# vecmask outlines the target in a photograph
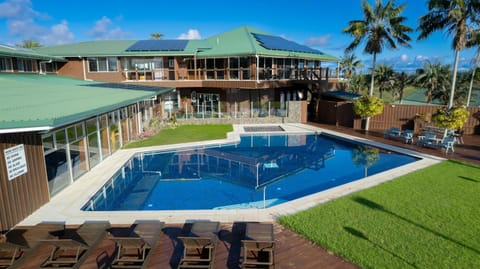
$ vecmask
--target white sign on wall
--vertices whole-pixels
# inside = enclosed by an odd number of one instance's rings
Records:
[[[9,180],[13,180],[15,178],[28,172],[26,159],[25,154],[24,146],[25,145],[21,144],[4,150],[4,154],[5,158],[8,177]]]

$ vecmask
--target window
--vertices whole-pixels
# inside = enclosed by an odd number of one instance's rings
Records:
[[[36,67],[36,61],[31,59],[17,59],[17,68],[19,72],[35,72],[37,68]]]
[[[113,72],[118,71],[117,64],[117,58],[115,57],[90,57],[92,58],[88,58],[89,70],[89,72]]]
[[[11,58],[0,58],[0,71],[12,71],[12,63]]]

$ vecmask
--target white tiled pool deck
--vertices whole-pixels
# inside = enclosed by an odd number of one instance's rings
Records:
[[[273,221],[279,216],[295,213],[336,198],[374,186],[411,172],[435,164],[445,159],[379,143],[374,141],[351,136],[302,124],[282,124],[280,125],[287,133],[302,133],[323,132],[410,155],[421,158],[421,160],[359,180],[285,203],[264,209],[233,209],[211,210],[143,211],[82,211],[81,207],[89,200],[122,165],[136,153],[149,151],[175,149],[186,147],[230,143],[239,141],[239,135],[245,133],[242,125],[234,125],[234,131],[228,134],[227,139],[204,142],[191,143],[126,150],[119,150],[51,199],[52,200],[23,221],[18,225],[33,225],[43,221],[62,221],[68,224],[80,224],[87,220],[108,220],[112,224],[126,224],[145,219],[157,219],[169,223],[182,223],[197,220],[210,220],[231,223],[237,221]]]

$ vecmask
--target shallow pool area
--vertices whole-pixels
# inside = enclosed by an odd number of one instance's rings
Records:
[[[261,209],[271,207],[338,186],[417,161],[418,158],[330,135],[317,133],[301,134],[276,133],[272,134],[251,134],[241,134],[239,142],[205,147],[199,146],[169,151],[142,152],[134,155],[100,189],[81,209],[89,211],[160,210],[215,210],[257,208]]]

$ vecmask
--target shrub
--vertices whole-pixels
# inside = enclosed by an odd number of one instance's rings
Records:
[[[459,107],[455,107],[450,109],[446,108],[441,109],[437,110],[437,112],[432,115],[432,121],[436,126],[441,127],[448,129],[456,130],[461,129],[468,119],[469,113],[465,106],[461,106]]]
[[[370,117],[381,114],[383,111],[384,104],[383,100],[375,96],[363,96],[355,100],[354,105],[354,111],[356,115],[362,117],[360,118],[365,118]]]

